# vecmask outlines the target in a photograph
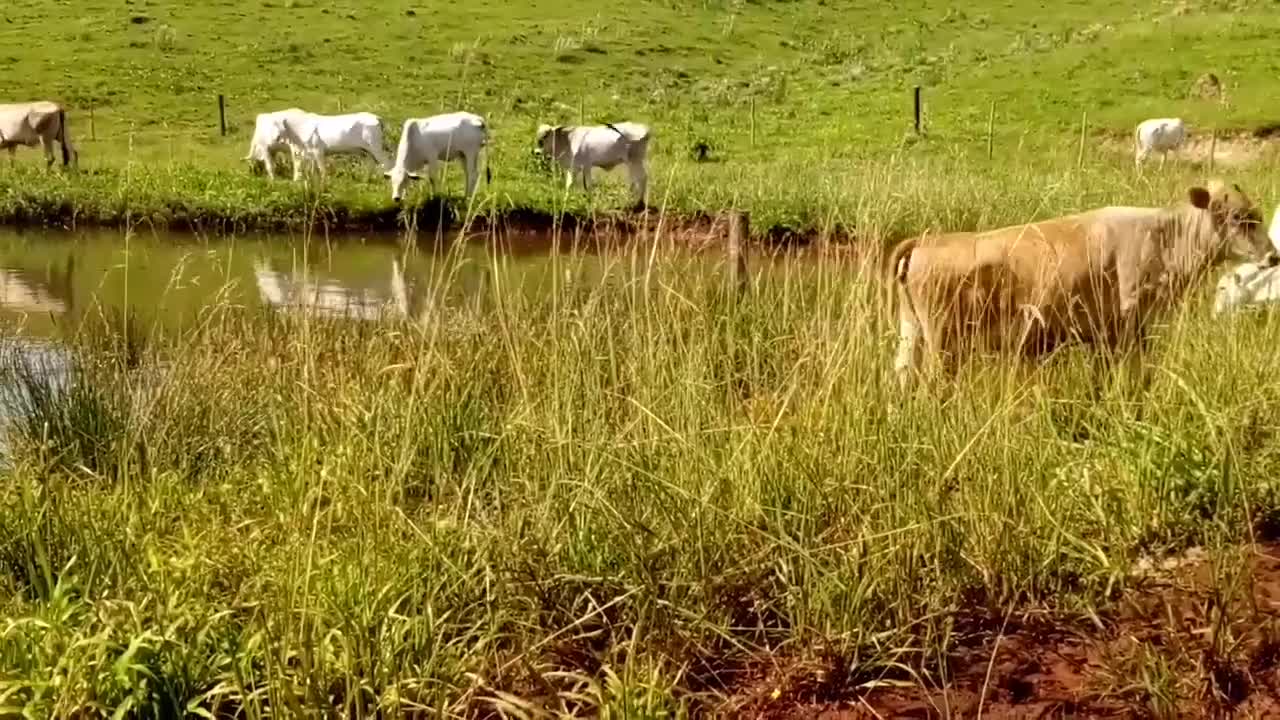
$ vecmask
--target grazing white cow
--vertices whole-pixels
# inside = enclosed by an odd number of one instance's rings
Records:
[[[293,155],[294,179],[298,179],[300,172],[300,159],[301,147],[289,141],[284,121],[286,117],[300,118],[308,113],[295,107],[273,112],[259,113],[255,118],[255,127],[248,153],[243,160],[262,162],[268,176],[274,180],[274,153],[287,150]]]
[[[246,160],[260,160],[266,165],[269,176],[274,177],[271,157],[273,152],[286,148],[291,151],[294,161],[294,180],[300,179],[305,161],[309,160],[321,174],[325,173],[325,156],[333,154],[369,154],[385,169],[389,165],[383,146],[382,121],[376,114],[362,112],[328,116],[312,113],[295,108],[256,115],[254,134]]]
[[[1159,118],[1142,121],[1135,129],[1135,167],[1140,168],[1142,164],[1152,152],[1160,152],[1160,167],[1163,169],[1168,152],[1180,148],[1187,137],[1186,127],[1180,118]]]
[[[48,168],[55,162],[54,144],[60,145],[63,166],[78,164],[78,153],[68,138],[64,106],[48,100],[10,104],[0,104],[0,148],[8,151],[12,163],[18,145],[30,147],[43,146]]]
[[[1280,300],[1280,257],[1271,252],[1262,263],[1243,263],[1221,277],[1217,285],[1213,312],[1215,316],[1246,305],[1255,305]]]
[[[647,185],[646,157],[651,131],[649,127],[639,123],[621,122],[599,126],[558,126],[540,125],[537,132],[537,144],[542,153],[556,161],[566,172],[566,189],[572,186],[575,175],[579,176],[583,190],[590,190],[592,167],[598,167],[606,171],[622,164],[627,164],[632,188],[640,202],[644,201]]]
[[[383,130],[381,118],[375,114],[366,112],[330,116],[307,113],[301,116],[285,116],[283,122],[287,141],[299,145],[305,158],[310,160],[321,175],[325,175],[325,159],[327,155],[364,153],[372,156],[382,169],[387,169],[389,164],[383,145]]]
[[[415,172],[425,164],[433,191],[436,187],[439,164],[457,160],[463,163],[466,175],[466,195],[469,199],[474,193],[478,179],[478,165],[480,152],[488,143],[488,132],[484,117],[468,112],[455,112],[423,118],[407,119],[404,124],[392,167],[383,174],[391,180],[391,194],[393,202],[399,202],[403,196],[408,181],[422,179]],[[491,174],[486,166],[486,181],[491,182]]]

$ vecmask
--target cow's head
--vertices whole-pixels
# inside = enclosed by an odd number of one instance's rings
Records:
[[[544,124],[540,124],[536,134],[535,147],[535,151],[550,156],[555,156],[557,146],[563,142],[562,138],[564,126],[552,126]]]
[[[1262,214],[1258,208],[1237,184],[1228,184],[1215,179],[1206,187],[1192,187],[1188,193],[1192,206],[1210,213],[1220,257],[1253,261],[1259,261],[1272,251],[1272,245],[1265,231]]]
[[[391,179],[391,191],[392,201],[398,203],[402,198],[410,180],[420,180],[421,178],[418,174],[407,171],[403,166],[398,164],[384,173],[384,177]]]

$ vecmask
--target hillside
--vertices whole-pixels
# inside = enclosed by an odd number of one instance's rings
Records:
[[[0,27],[0,62],[6,73],[6,97],[53,97],[69,104],[88,167],[121,166],[127,157],[144,163],[240,169],[255,112],[296,104],[319,112],[368,109],[384,115],[394,137],[403,118],[462,108],[485,114],[493,129],[494,196],[520,206],[547,206],[558,193],[555,180],[539,177],[527,157],[536,124],[633,118],[655,126],[655,199],[687,210],[722,207],[735,197],[786,194],[777,178],[848,171],[852,162],[890,158],[911,135],[911,87],[924,86],[928,142],[911,144],[914,155],[985,154],[988,115],[995,104],[994,150],[1005,163],[1042,161],[1041,149],[1060,150],[1073,159],[1082,111],[1094,132],[1125,136],[1136,121],[1154,115],[1182,115],[1197,129],[1250,130],[1276,119],[1268,101],[1279,82],[1280,59],[1272,48],[1280,18],[1264,1],[1199,3],[1009,2],[953,9],[917,0],[892,4],[827,0],[796,2],[638,2],[609,12],[582,0],[468,3],[262,1],[200,3],[13,0]],[[1214,72],[1226,85],[1227,103],[1190,97],[1192,83],[1204,72]],[[356,172],[370,204],[386,200],[380,176]],[[793,216],[821,216],[807,193],[787,203]],[[218,136],[217,94],[227,96],[229,136]],[[691,148],[700,141],[711,145],[713,163],[693,165]]]

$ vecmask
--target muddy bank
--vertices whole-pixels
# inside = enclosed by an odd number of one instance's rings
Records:
[[[832,657],[765,661],[717,711],[718,715],[747,718],[823,718],[827,720],[966,717],[1013,718],[1066,717],[1280,717],[1280,544],[1273,541],[1240,549],[1238,567],[1217,566],[1196,550],[1156,566],[1147,563],[1134,587],[1093,615],[1070,616],[1048,610],[1013,613],[968,611],[956,620],[955,639],[942,664],[913,674],[900,670],[865,674]]]
[[[569,213],[558,214],[535,208],[514,208],[466,217],[466,206],[437,198],[415,207],[356,208],[333,206],[221,210],[176,203],[144,208],[122,206],[87,208],[65,201],[43,201],[32,198],[0,209],[0,224],[16,227],[35,227],[124,229],[128,227],[207,234],[296,233],[329,234],[365,233],[399,235],[412,230],[418,238],[450,237],[461,231],[471,234],[531,235],[544,237],[587,236],[599,239],[662,236],[693,244],[721,239],[727,232],[729,212],[661,212],[653,207],[598,211],[589,215]],[[774,247],[802,247],[819,243],[848,244],[857,239],[852,229],[838,226],[822,229],[751,223],[750,240]]]

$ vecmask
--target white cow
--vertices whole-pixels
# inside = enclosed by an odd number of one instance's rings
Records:
[[[1280,300],[1280,257],[1273,252],[1261,263],[1243,263],[1221,277],[1217,286],[1213,311],[1213,315],[1220,315],[1230,310],[1248,305],[1259,304]]]
[[[325,157],[332,154],[370,154],[384,171],[389,167],[389,162],[383,147],[383,130],[381,118],[375,114],[366,112],[329,116],[307,113],[302,117],[284,117],[284,125],[291,141],[299,143],[304,150],[303,154],[323,176],[325,172]]]
[[[294,180],[300,178],[300,155],[302,148],[288,140],[286,127],[284,121],[286,117],[300,118],[308,113],[295,107],[283,110],[258,114],[255,119],[255,127],[248,153],[243,160],[262,162],[268,177],[275,178],[273,157],[276,152],[287,151],[293,155]]]
[[[1142,164],[1152,152],[1160,152],[1160,167],[1163,168],[1169,151],[1179,149],[1187,137],[1186,127],[1180,118],[1159,118],[1144,120],[1135,128],[1135,167],[1140,168]]]
[[[575,174],[579,177],[584,190],[590,190],[592,167],[598,167],[608,171],[621,164],[627,164],[632,188],[640,202],[644,201],[647,185],[646,157],[651,132],[649,127],[639,123],[621,122],[599,126],[558,126],[540,125],[536,136],[538,148],[566,170],[566,189],[572,186]]]
[[[327,155],[365,153],[370,155],[385,169],[389,165],[383,146],[382,121],[377,115],[365,112],[351,113],[340,115],[322,115],[292,108],[257,116],[254,135],[248,159],[259,159],[267,163],[273,148],[289,147],[294,157],[294,179],[299,180],[307,160],[324,176],[325,160]]]
[[[55,163],[54,144],[60,145],[63,166],[78,164],[78,152],[69,140],[64,107],[58,103],[47,101],[37,101],[11,104],[0,104],[0,149],[7,149],[12,163],[19,145],[30,147],[42,146],[49,168]]]
[[[392,167],[383,174],[391,180],[391,194],[393,202],[399,202],[403,196],[408,181],[422,179],[416,173],[425,163],[433,191],[436,187],[439,164],[457,160],[463,163],[466,175],[466,195],[469,199],[474,193],[478,179],[478,165],[480,152],[488,143],[488,132],[484,117],[468,112],[455,112],[423,118],[407,119],[404,124]],[[491,173],[486,165],[486,182],[491,181]]]

